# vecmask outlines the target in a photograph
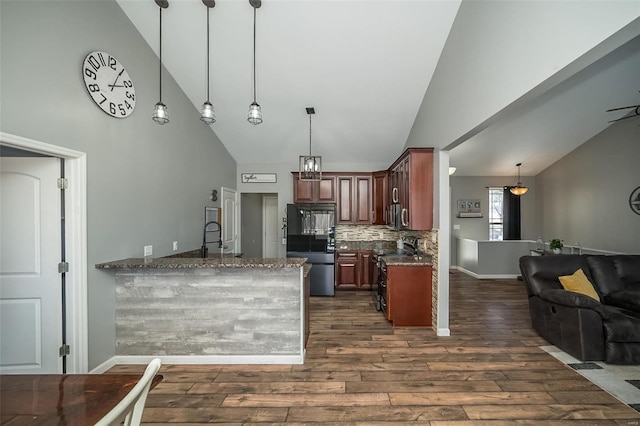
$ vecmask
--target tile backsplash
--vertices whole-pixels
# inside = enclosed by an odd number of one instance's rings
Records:
[[[335,230],[335,234],[336,242],[347,241],[366,241],[370,242],[379,241],[389,241],[394,242],[405,235],[420,237],[420,251],[434,255],[437,251],[437,243],[432,242],[432,238],[437,235],[437,230],[417,231],[398,231],[379,225],[336,225]]]

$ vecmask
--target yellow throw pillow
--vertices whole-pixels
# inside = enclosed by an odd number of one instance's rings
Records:
[[[563,276],[558,277],[562,286],[566,290],[575,292],[580,293],[593,298],[598,301],[601,301],[593,286],[584,273],[582,269],[578,269],[573,275]]]

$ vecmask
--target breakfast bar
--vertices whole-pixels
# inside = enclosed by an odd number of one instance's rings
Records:
[[[134,258],[98,264],[96,268],[115,271],[116,299],[116,357],[118,363],[144,363],[154,356],[171,363],[252,364],[302,364],[304,360],[304,349],[308,332],[308,274],[310,267],[304,258],[245,258],[224,254],[216,254],[206,258],[190,257]]]

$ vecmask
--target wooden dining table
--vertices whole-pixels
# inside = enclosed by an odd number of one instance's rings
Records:
[[[0,375],[0,424],[39,425],[93,425],[114,407],[132,389],[142,376],[134,374],[49,374],[47,375]],[[163,379],[162,375],[155,375],[150,388],[154,387]]]

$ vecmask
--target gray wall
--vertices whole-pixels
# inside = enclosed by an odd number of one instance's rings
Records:
[[[629,198],[632,191],[640,185],[640,118],[631,118],[620,122],[611,126],[536,176],[536,196],[537,214],[544,239],[559,238],[570,244],[579,241],[583,247],[616,252],[640,253],[640,216],[634,213],[629,206]]]
[[[611,36],[640,16],[640,9],[635,1],[522,1],[465,0],[462,2],[405,146],[434,146],[449,149],[469,135],[477,133],[518,102],[525,102],[544,92],[637,35],[637,31]]]
[[[515,184],[518,176],[508,177],[464,176],[456,176],[455,174],[450,177],[451,189],[451,265],[459,265],[457,258],[457,238],[463,238],[475,240],[489,240],[488,198],[488,187],[501,187]],[[520,178],[523,185],[529,187],[529,191],[521,197],[521,236],[523,240],[535,240],[542,232],[536,222],[536,187],[534,178],[524,176]],[[483,218],[457,218],[457,204],[458,199],[480,199]],[[453,229],[457,225],[461,229]]]
[[[262,257],[263,233],[263,219],[262,202],[263,194],[255,193],[242,193],[241,198],[241,250],[245,257]]]
[[[115,1],[2,1],[0,5],[0,107],[2,131],[87,153],[88,180],[87,184],[89,357],[89,369],[93,368],[115,355],[115,281],[112,273],[93,269],[93,264],[117,259],[142,256],[144,245],[153,244],[154,257],[170,253],[172,241],[178,241],[180,250],[194,249],[201,245],[204,205],[215,205],[208,198],[212,188],[236,187],[236,163],[211,129],[199,120],[198,112],[166,72],[163,78],[163,101],[167,104],[171,122],[161,127],[150,120],[154,105],[158,100],[158,59],[130,22]],[[137,94],[136,111],[126,119],[112,119],[94,105],[83,84],[81,66],[84,57],[92,50],[102,50],[112,54],[125,65],[134,83]]]

